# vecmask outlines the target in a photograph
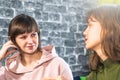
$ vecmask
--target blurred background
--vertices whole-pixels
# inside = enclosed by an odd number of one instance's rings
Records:
[[[41,33],[41,42],[42,46],[49,45],[51,44],[54,45],[57,51],[58,55],[64,59],[69,65],[73,73],[73,76],[79,76],[77,75],[83,76],[87,75],[89,72],[88,65],[87,67],[88,61],[88,55],[84,46],[84,43],[83,32],[85,29],[87,25],[86,21],[85,20],[85,13],[90,9],[98,6],[104,4],[120,4],[120,0],[0,0],[0,49],[6,41],[8,41],[7,33],[8,31],[8,25],[11,19],[15,16],[22,13],[27,14],[35,18],[39,26]],[[0,61],[2,62],[4,66],[4,60]]]

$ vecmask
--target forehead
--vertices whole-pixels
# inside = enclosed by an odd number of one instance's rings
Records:
[[[38,33],[35,31],[31,31],[33,32],[27,32],[19,34],[20,35],[27,35],[35,33]]]

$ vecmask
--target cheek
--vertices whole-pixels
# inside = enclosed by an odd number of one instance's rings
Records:
[[[36,37],[34,40],[34,42],[38,44],[39,42],[39,37]]]
[[[88,40],[86,45],[90,48],[91,47],[96,45],[96,47],[99,43],[100,45],[101,40],[100,36],[100,32],[94,31],[92,31],[88,33]]]
[[[22,47],[24,43],[24,41],[20,41],[19,39],[16,39],[16,44],[18,48],[22,48]]]
[[[23,42],[18,42],[17,45],[19,46],[23,44]]]

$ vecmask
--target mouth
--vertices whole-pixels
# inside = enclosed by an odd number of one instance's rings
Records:
[[[28,49],[32,50],[34,48],[33,44],[32,46],[27,46]]]
[[[84,38],[85,43],[87,40],[87,38]]]
[[[85,38],[84,41],[86,44],[88,39],[86,38]]]

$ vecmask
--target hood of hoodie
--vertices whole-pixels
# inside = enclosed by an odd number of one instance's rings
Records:
[[[18,52],[14,54],[14,55],[10,57],[6,60],[6,64],[5,68],[9,71],[13,73],[19,74],[26,73],[31,71],[37,67],[41,66],[41,65],[50,60],[59,56],[56,54],[55,47],[51,45],[50,46],[46,46],[42,48],[42,55],[40,59],[40,60],[37,61],[33,68],[30,68],[23,66],[20,60],[21,60],[20,57],[21,59],[20,54],[19,52]]]

